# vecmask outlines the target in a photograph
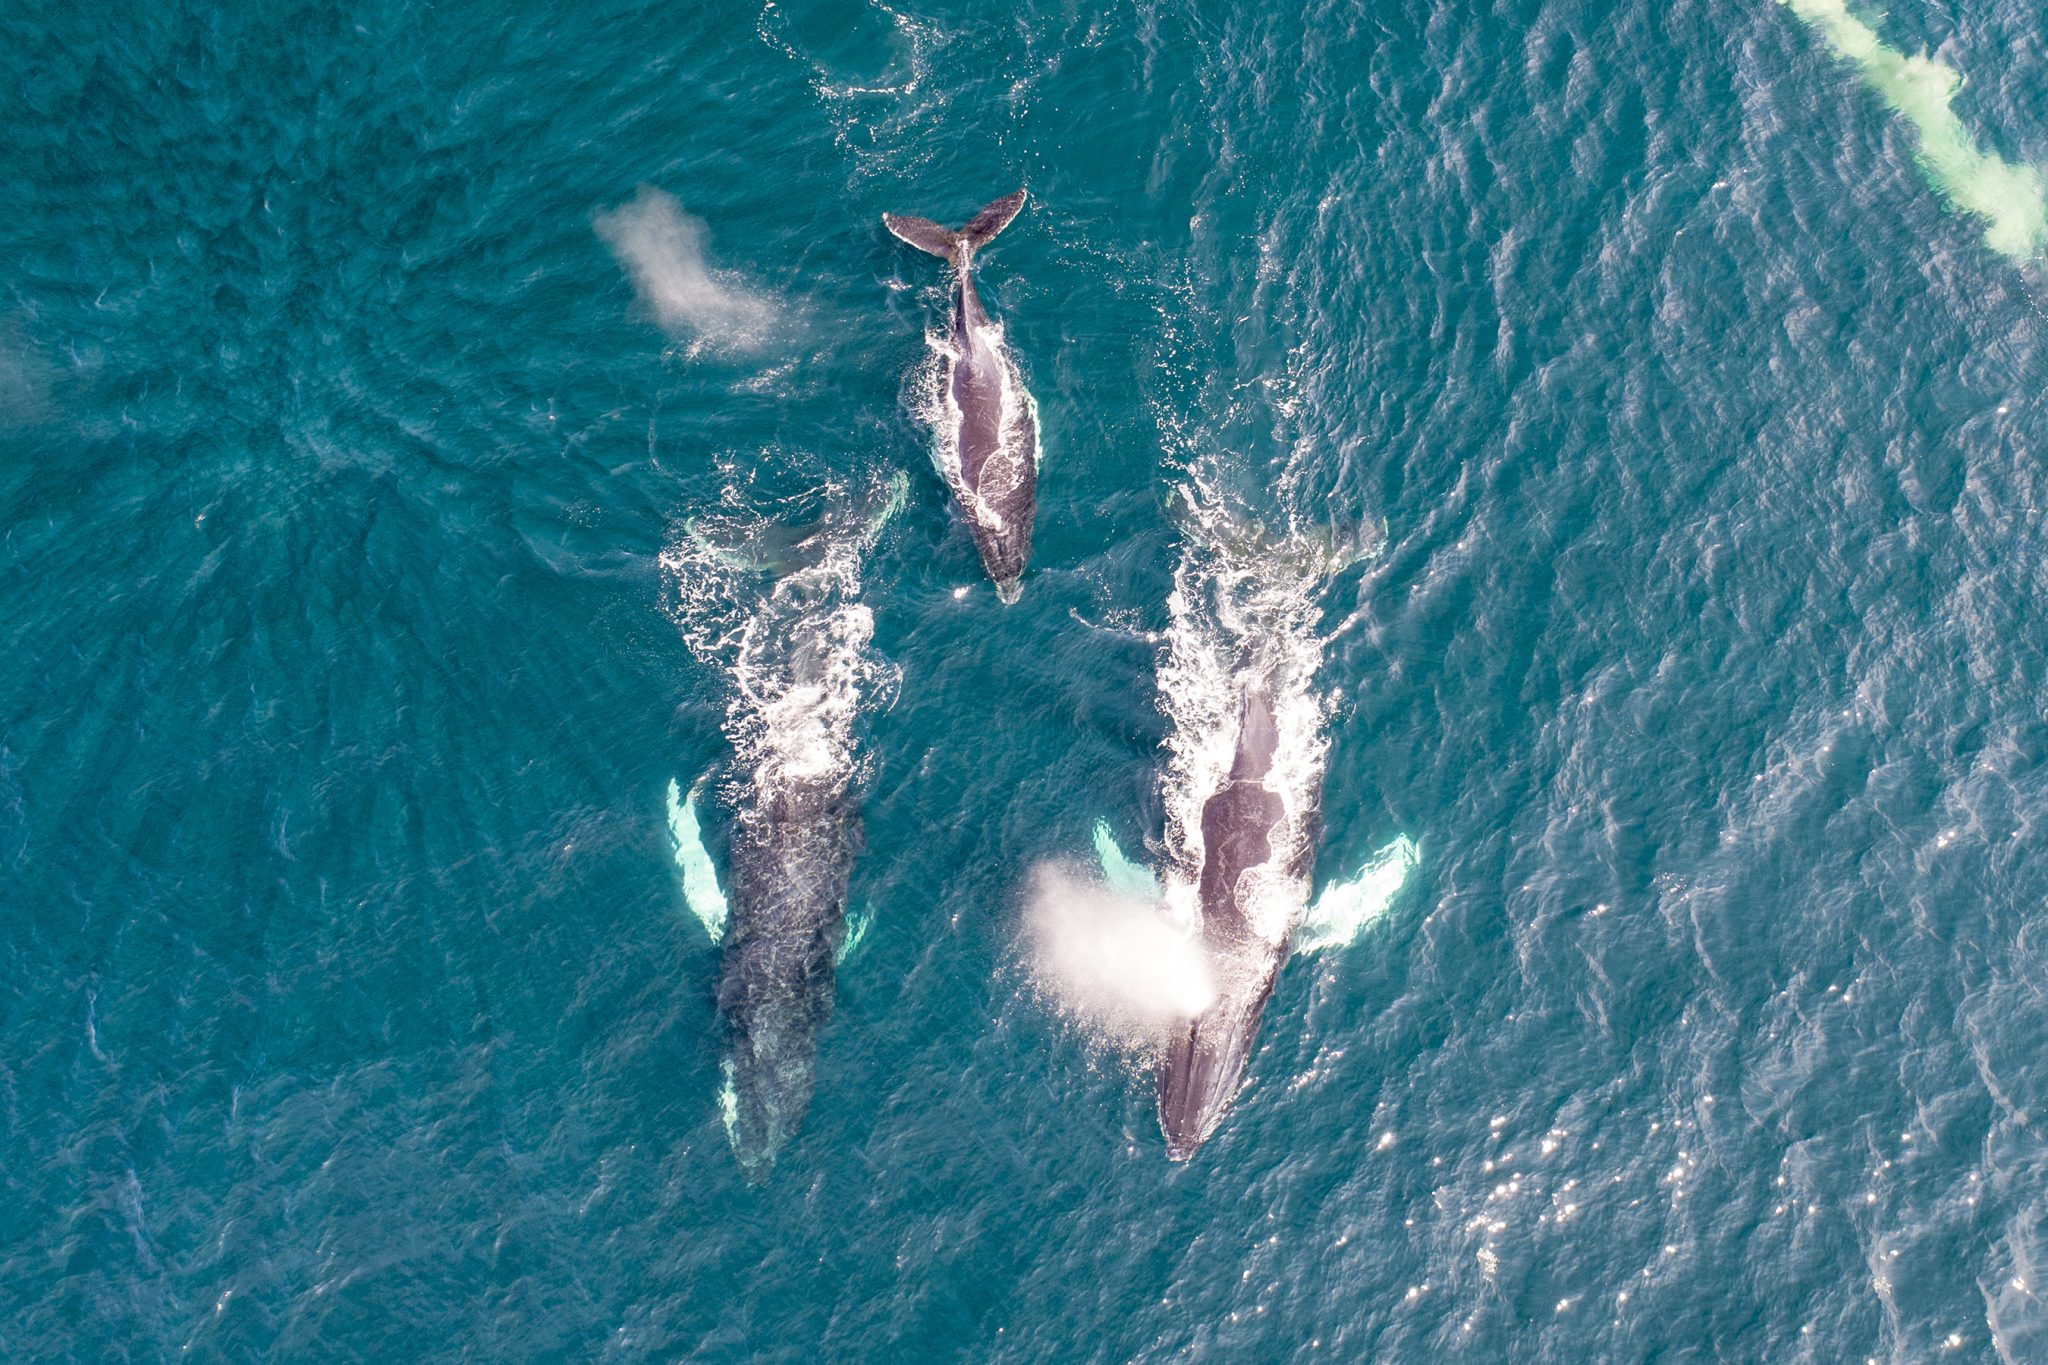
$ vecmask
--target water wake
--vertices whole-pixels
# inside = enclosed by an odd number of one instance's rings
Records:
[[[2016,261],[2029,260],[2048,239],[2048,189],[2038,168],[2011,163],[1980,149],[1952,107],[1962,79],[1955,69],[1928,55],[1909,56],[1883,44],[1877,32],[1849,9],[1845,0],[1780,0],[1821,35],[1835,54],[1856,66],[1867,84],[1914,127],[1919,139],[1918,161],[1933,186],[1950,204],[1986,220],[1986,244]]]
[[[695,657],[725,674],[730,684],[725,729],[745,785],[730,792],[743,820],[797,789],[827,800],[843,795],[856,773],[854,730],[861,713],[893,689],[895,670],[870,648],[874,617],[860,597],[863,558],[905,496],[901,475],[857,500],[835,484],[791,500],[776,516],[730,512],[688,522],[660,556],[672,618]],[[671,826],[695,834],[694,803],[671,815]],[[792,532],[791,523],[819,504],[825,513]]]
[[[764,343],[775,316],[769,299],[751,290],[731,272],[713,270],[706,261],[703,223],[684,213],[676,198],[651,187],[642,187],[633,201],[597,216],[593,227],[630,276],[638,295],[663,331],[688,343],[692,355],[705,350],[749,350]]]

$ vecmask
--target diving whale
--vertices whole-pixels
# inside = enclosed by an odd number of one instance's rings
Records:
[[[1158,1114],[1171,1159],[1186,1160],[1213,1131],[1241,1085],[1260,1018],[1288,951],[1288,917],[1261,913],[1260,898],[1277,896],[1305,901],[1315,842],[1305,831],[1289,837],[1284,800],[1270,780],[1278,737],[1270,694],[1263,680],[1244,686],[1232,765],[1225,783],[1203,804],[1200,820],[1203,853],[1199,884],[1200,933],[1214,973],[1215,999],[1201,1014],[1174,1027],[1157,1065]]]
[[[1016,602],[1029,553],[1035,507],[1038,437],[1034,405],[1002,343],[1001,331],[984,310],[971,279],[971,258],[1014,218],[1027,200],[1021,189],[986,206],[958,232],[922,218],[883,214],[884,226],[900,240],[952,263],[955,274],[945,394],[958,426],[957,451],[944,461],[944,472],[972,532],[984,566],[1003,603]]]

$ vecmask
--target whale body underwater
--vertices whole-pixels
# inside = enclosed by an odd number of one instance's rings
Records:
[[[729,1023],[728,1057],[720,1104],[735,1154],[748,1169],[771,1161],[800,1126],[811,1098],[818,1035],[832,1012],[836,967],[846,936],[846,901],[857,838],[854,805],[842,782],[829,777],[793,782],[775,792],[733,827],[730,872],[737,909],[725,945],[717,992],[718,1010]]]
[[[719,621],[720,635],[740,638],[727,724],[737,765],[726,884],[704,839],[700,782],[685,798],[677,782],[669,784],[669,822],[686,904],[722,951],[716,1005],[728,1028],[718,1105],[734,1154],[749,1173],[760,1175],[799,1130],[811,1102],[819,1036],[831,1016],[837,968],[858,945],[868,921],[848,914],[849,881],[859,844],[857,728],[860,715],[889,670],[871,650],[873,616],[859,598],[860,560],[904,500],[907,478],[892,478],[877,510],[843,509],[810,526],[753,526],[739,545],[721,542],[716,529],[689,523],[670,557],[675,568],[759,586],[757,603]]]
[[[1039,441],[1034,405],[1003,345],[1001,329],[987,314],[975,289],[971,269],[974,255],[1009,224],[1026,202],[1023,189],[988,204],[957,232],[923,218],[883,214],[884,226],[900,240],[951,263],[955,272],[943,391],[958,438],[941,433],[941,467],[971,531],[985,569],[1004,604],[1016,602],[1029,555],[1034,518]]]

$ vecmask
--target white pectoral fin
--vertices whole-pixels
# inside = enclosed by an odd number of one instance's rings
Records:
[[[834,958],[835,967],[843,966],[859,952],[874,922],[874,912],[870,909],[849,907],[846,915],[844,936]]]
[[[1379,851],[1356,878],[1327,886],[1294,932],[1294,952],[1307,953],[1350,944],[1365,929],[1385,915],[1412,869],[1419,863],[1419,849],[1404,834]]]
[[[1098,820],[1093,831],[1094,846],[1104,879],[1111,889],[1122,895],[1147,900],[1158,900],[1162,893],[1157,878],[1149,868],[1126,857],[1118,846],[1106,821]]]
[[[667,791],[668,821],[687,907],[702,924],[713,943],[721,941],[726,927],[729,911],[728,901],[719,883],[714,862],[703,840],[698,803],[701,783],[693,787],[686,798],[673,778]]]

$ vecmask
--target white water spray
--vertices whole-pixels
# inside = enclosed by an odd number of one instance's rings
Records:
[[[690,342],[690,351],[753,349],[764,342],[775,315],[771,303],[730,272],[713,270],[706,261],[704,223],[684,213],[676,198],[650,187],[642,187],[633,201],[597,216],[593,226],[630,276],[640,298],[664,332]]]
[[[1099,1044],[1130,1053],[1150,1054],[1173,1024],[1199,1015],[1216,997],[1209,964],[1197,941],[1167,919],[1156,901],[1128,894],[1059,864],[1044,864],[1032,871],[1022,923],[1022,944],[1032,983],[1045,1001]]]

